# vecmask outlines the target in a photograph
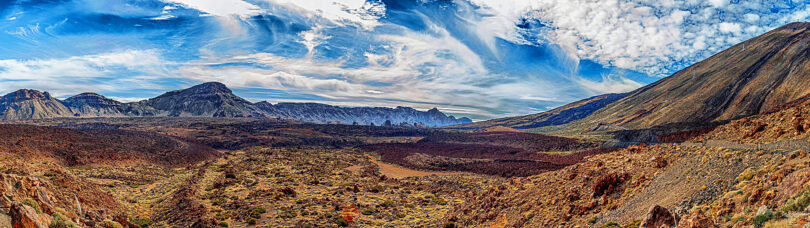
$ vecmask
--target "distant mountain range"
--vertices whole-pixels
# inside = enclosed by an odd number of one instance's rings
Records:
[[[622,95],[604,95],[579,101],[548,112],[533,115],[492,120],[453,127],[462,128],[485,128],[493,126],[504,126],[544,132],[561,131],[642,129],[660,126],[667,126],[683,124],[703,124],[726,121],[763,113],[810,94],[810,23],[791,23],[736,45],[713,56],[651,84]],[[552,121],[558,119],[564,121]]]
[[[471,119],[448,116],[435,108],[428,111],[420,111],[407,107],[388,108],[378,107],[343,107],[314,103],[280,103],[274,105],[268,102],[253,103],[235,95],[224,84],[216,82],[208,82],[185,89],[167,92],[157,97],[137,102],[127,103],[119,102],[94,93],[82,93],[63,100],[56,99],[48,93],[34,90],[22,89],[0,97],[0,120],[21,120],[66,117],[139,117],[160,116],[183,117],[257,117],[290,119],[316,123],[335,123],[369,125],[396,125],[422,127],[427,126],[443,126],[472,123]]]

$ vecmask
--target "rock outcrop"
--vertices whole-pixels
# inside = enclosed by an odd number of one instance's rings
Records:
[[[654,205],[656,206],[651,207],[648,212],[645,218],[641,223],[639,227],[644,228],[658,228],[675,227],[677,221],[676,217],[671,214],[667,209],[662,207],[658,205]]]

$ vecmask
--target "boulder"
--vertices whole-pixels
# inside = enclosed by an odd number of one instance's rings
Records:
[[[55,209],[54,203],[43,188],[37,188],[36,193],[36,199],[39,203],[44,213],[49,214],[53,213],[55,211],[54,207]]]
[[[716,224],[709,218],[702,213],[698,211],[697,212],[685,215],[678,224],[677,228],[717,228],[720,227]]]
[[[15,203],[10,210],[11,223],[13,228],[48,228],[48,224],[47,224],[40,220],[40,216],[36,213],[35,209],[29,206],[18,203]]]
[[[654,205],[656,206],[651,207],[648,212],[645,218],[642,222],[639,227],[646,228],[659,228],[664,227],[668,228],[671,227],[675,227],[676,223],[676,218],[665,208],[658,205]]]

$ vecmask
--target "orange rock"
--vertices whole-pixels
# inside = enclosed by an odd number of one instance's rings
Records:
[[[710,218],[706,217],[702,212],[696,211],[696,212],[685,215],[680,221],[677,227],[680,228],[715,228],[720,227],[713,222]]]
[[[10,212],[11,219],[12,223],[12,228],[48,228],[48,224],[43,223],[40,219],[35,210],[35,209],[29,206],[17,203],[11,207]]]

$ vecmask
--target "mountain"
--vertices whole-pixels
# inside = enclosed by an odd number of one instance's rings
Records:
[[[327,123],[337,121],[343,123],[356,123],[364,125],[383,125],[388,121],[393,124],[398,124],[402,123],[415,124],[420,123],[431,126],[444,126],[471,123],[472,121],[466,117],[457,119],[453,116],[448,116],[442,113],[436,108],[424,112],[408,107],[384,108],[385,107],[343,107],[314,103],[281,103],[274,105],[267,102],[260,102],[255,105],[272,116],[299,120],[308,122],[319,123]]]
[[[582,124],[591,125],[598,123],[614,124],[630,128],[645,128],[667,124],[680,123],[701,123],[730,120],[762,113],[810,93],[810,23],[791,23],[734,46],[711,57],[656,82],[631,92],[628,96],[608,105],[578,122]]]
[[[496,119],[456,126],[452,128],[461,129],[484,129],[496,126],[501,126],[519,129],[528,129],[560,125],[584,118],[596,111],[615,101],[625,97],[628,93],[620,94],[606,94],[592,97],[577,101],[554,109],[549,111],[530,115]]]
[[[265,115],[262,111],[255,107],[252,103],[233,94],[231,90],[221,83],[215,82],[207,82],[190,88],[168,92],[154,98],[139,102],[140,105],[151,107],[158,110],[157,116],[193,116],[216,117],[264,117]]]
[[[82,93],[61,101],[45,93],[34,90],[21,90],[11,93],[0,98],[0,120],[18,120],[63,117],[134,117],[157,116],[186,117],[273,117],[317,123],[334,123],[376,125],[401,125],[406,122],[408,126],[443,126],[472,123],[471,119],[448,116],[435,108],[428,111],[420,111],[407,107],[388,108],[376,107],[343,107],[312,103],[282,103],[274,105],[267,102],[252,103],[236,95],[222,83],[208,82],[185,89],[167,92],[157,97],[138,102],[124,103],[116,101],[95,93]]]
[[[57,99],[52,97],[49,93],[35,90],[21,89],[1,97],[0,98],[0,120],[12,120],[35,119],[72,116],[74,114]]]
[[[533,128],[540,127],[539,131],[580,131],[608,126],[612,129],[643,129],[657,126],[687,124],[702,124],[732,120],[763,113],[806,95],[810,93],[810,30],[810,23],[791,23],[736,45],[658,81],[628,93],[622,97],[612,96],[617,100],[600,99],[601,103],[588,106],[597,109],[588,115],[567,123],[563,121],[551,121],[545,116],[554,116],[570,107],[582,107],[582,103],[590,103],[594,98],[585,99],[548,112],[527,116],[502,119],[478,123],[473,127],[482,128],[499,125],[516,128]],[[581,114],[589,113],[572,111]],[[575,118],[562,118],[570,120]]]
[[[83,93],[65,99],[62,103],[69,108],[73,112],[75,116],[84,117],[113,117],[136,116],[152,116],[156,111],[155,109],[147,106],[140,105],[136,103],[122,103],[105,97],[95,93]]]

